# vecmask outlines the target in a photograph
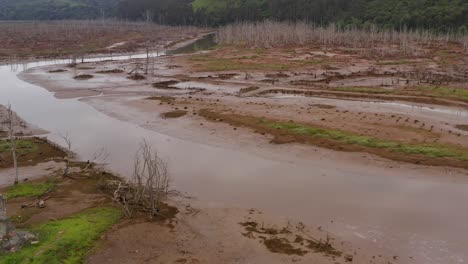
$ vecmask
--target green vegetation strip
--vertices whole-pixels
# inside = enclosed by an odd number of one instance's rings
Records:
[[[6,254],[0,257],[0,264],[26,263],[43,264],[52,264],[65,263],[70,264],[83,263],[86,256],[89,251],[94,245],[95,241],[99,239],[102,234],[120,219],[122,213],[119,209],[108,207],[102,207],[100,208],[93,208],[65,219],[58,220],[45,223],[32,230],[39,235],[39,243],[35,245],[31,245],[24,248],[18,252]]]
[[[7,188],[5,194],[5,198],[8,199],[23,197],[37,197],[52,191],[55,189],[56,185],[54,181],[46,181],[48,182],[36,183],[21,183]]]
[[[468,90],[466,89],[449,87],[437,86],[416,86],[411,88],[410,86],[408,90],[392,89],[377,88],[367,87],[337,87],[330,89],[335,91],[350,92],[366,93],[371,94],[384,94],[407,95],[411,95],[431,97],[451,99],[457,100],[468,101]]]
[[[351,92],[358,92],[376,94],[388,94],[395,93],[395,91],[394,90],[384,89],[373,88],[361,87],[337,87],[332,89],[336,91]]]
[[[424,94],[422,95],[435,96],[448,98],[455,99],[464,100],[468,100],[468,89],[454,88],[439,86],[435,87],[427,86],[418,86],[415,88]]]
[[[29,152],[33,152],[37,150],[38,150],[38,145],[32,140],[34,139],[21,139],[17,141],[17,152],[20,154]],[[11,148],[11,143],[7,140],[1,140],[0,143],[0,154],[2,154],[10,152]]]
[[[379,139],[367,136],[363,136],[337,130],[329,129],[325,129],[292,123],[284,122],[265,122],[264,125],[269,127],[288,131],[292,134],[305,135],[338,141],[346,144],[357,145],[365,147],[385,149],[396,152],[407,154],[418,154],[433,158],[453,158],[464,161],[468,161],[468,150],[432,144],[419,145],[402,143],[398,142]]]

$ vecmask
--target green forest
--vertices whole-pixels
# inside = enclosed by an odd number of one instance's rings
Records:
[[[110,17],[115,15],[114,11],[118,2],[117,0],[0,0],[0,20],[52,20],[75,19],[93,19],[103,17]]]
[[[266,19],[279,20],[303,20],[318,24],[335,23],[339,25],[365,27],[376,25],[386,28],[422,28],[443,31],[467,30],[468,24],[468,0],[1,0],[0,5],[0,20],[62,19],[84,19],[104,17],[112,17],[131,20],[151,20],[158,23],[176,25],[198,25],[215,26],[237,21],[253,21]]]

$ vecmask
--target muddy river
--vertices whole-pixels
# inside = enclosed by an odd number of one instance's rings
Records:
[[[58,99],[45,89],[22,81],[16,75],[25,69],[53,64],[67,63],[66,60],[0,66],[0,104],[11,103],[14,110],[26,121],[50,132],[47,137],[60,144],[64,145],[59,135],[67,133],[72,140],[73,150],[84,160],[91,159],[94,153],[103,147],[110,153],[108,168],[123,175],[131,173],[134,154],[141,140],[145,139],[153,145],[168,163],[173,177],[173,187],[211,206],[228,207],[257,208],[272,215],[295,219],[314,226],[322,226],[337,236],[359,247],[373,247],[384,254],[398,256],[401,263],[464,263],[468,261],[468,176],[465,172],[443,168],[434,168],[386,161],[358,162],[347,157],[360,154],[339,153],[324,150],[317,153],[307,150],[305,146],[292,145],[272,146],[263,150],[252,151],[256,145],[245,147],[222,147],[183,140],[143,128],[131,123],[120,121],[102,113],[86,103],[76,99]],[[451,111],[442,109],[437,112],[426,108],[414,110],[426,115],[447,115]],[[86,60],[127,59],[131,56],[113,56]],[[455,111],[453,118],[460,118],[460,113]],[[401,106],[402,111],[408,111],[407,106]],[[396,108],[401,107],[392,103],[390,107]],[[378,107],[367,103],[365,107]],[[133,55],[133,58],[147,55]]]

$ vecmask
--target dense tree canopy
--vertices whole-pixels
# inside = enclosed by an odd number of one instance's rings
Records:
[[[305,20],[317,23],[325,23],[334,22],[346,25],[365,25],[374,24],[390,28],[401,28],[405,26],[411,28],[429,28],[441,30],[464,28],[468,27],[468,0],[195,0],[193,4],[195,14],[199,11],[209,18],[211,23],[220,24],[236,20],[269,18],[277,20]]]
[[[47,20],[70,19],[96,18],[107,17],[113,15],[113,10],[119,0],[0,0],[0,20]]]
[[[320,24],[333,22],[343,26],[353,25],[360,26],[377,25],[388,28],[425,28],[437,30],[467,30],[468,24],[468,0],[0,0],[0,19],[60,19],[83,18],[95,18],[103,16],[111,16],[133,20],[140,20],[144,19],[165,24],[177,24],[220,25],[236,21],[269,19],[280,20],[305,20]]]

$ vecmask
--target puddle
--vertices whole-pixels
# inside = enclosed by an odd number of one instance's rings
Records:
[[[115,43],[105,48],[108,49],[112,49],[126,44],[126,42],[117,42],[119,43]]]
[[[405,109],[409,112],[425,112],[429,114],[432,113],[439,113],[457,117],[464,117],[468,118],[468,111],[466,110],[458,109],[454,108],[432,107],[420,105],[415,105],[393,102],[368,102],[371,104],[386,105],[391,106],[395,106],[400,108]]]

